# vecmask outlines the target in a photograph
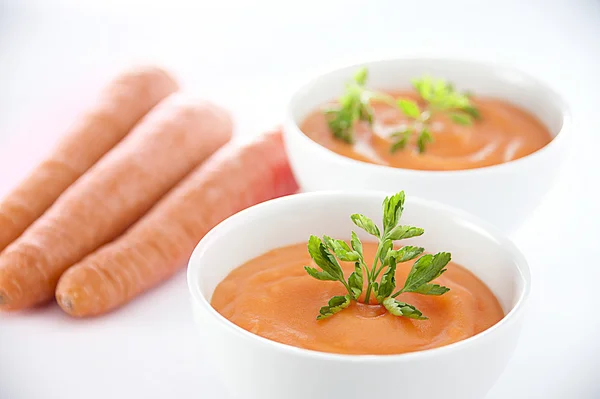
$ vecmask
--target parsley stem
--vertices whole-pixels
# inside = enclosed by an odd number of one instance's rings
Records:
[[[374,262],[371,269],[371,276],[373,276],[375,272],[377,265],[378,264],[381,251],[381,243],[383,242],[380,242],[380,243],[377,250]]]
[[[382,242],[384,242],[380,240],[372,267],[370,273],[367,269],[368,284],[364,302],[365,304],[369,304],[370,296],[373,284],[375,281],[375,270],[376,270],[380,255],[382,247]]]
[[[369,278],[367,289],[365,296],[365,298],[364,303],[368,305],[369,303],[370,296],[372,288],[372,283],[370,279]]]
[[[354,295],[350,287],[346,281],[344,280],[346,279],[342,279],[340,280],[339,280],[345,287],[347,290],[351,298],[354,298]]]
[[[373,277],[373,280],[376,280],[380,273],[384,268],[384,265],[381,265],[379,269],[377,269],[377,270]]]
[[[374,280],[372,277],[372,272],[371,274],[367,268],[367,291],[366,291],[364,303],[367,304],[369,304],[372,287]]]
[[[360,264],[363,269],[366,276],[367,282],[367,289],[365,298],[367,298],[365,303],[367,304],[368,302],[368,297],[370,296],[371,286],[371,275],[368,267],[363,258],[361,257],[359,260]]]

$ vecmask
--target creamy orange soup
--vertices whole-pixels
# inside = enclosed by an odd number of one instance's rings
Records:
[[[473,125],[465,126],[454,123],[444,114],[433,115],[431,128],[434,142],[427,145],[426,152],[421,154],[412,146],[391,154],[389,134],[401,130],[410,122],[397,108],[381,103],[374,103],[374,124],[372,128],[366,122],[358,122],[355,127],[355,144],[350,144],[332,137],[323,110],[316,110],[305,119],[300,128],[308,137],[327,148],[343,156],[366,162],[400,168],[426,170],[456,170],[478,168],[503,163],[526,156],[542,148],[551,141],[552,137],[546,127],[535,117],[527,111],[501,100],[475,97],[470,99],[481,115],[481,120],[477,120]],[[391,96],[414,99],[421,107],[425,105],[414,92],[390,92]]]
[[[434,281],[451,289],[443,296],[429,296],[411,293],[400,294],[396,299],[415,305],[429,320],[415,320],[391,315],[380,305],[374,304],[368,305],[354,302],[347,308],[327,319],[315,320],[320,308],[333,296],[347,294],[339,282],[319,281],[309,276],[303,267],[312,263],[305,242],[273,250],[248,262],[234,270],[217,286],[212,299],[212,306],[222,315],[240,327],[257,335],[285,344],[318,351],[347,354],[396,354],[416,351],[443,346],[465,339],[487,329],[503,318],[504,314],[500,304],[488,287],[469,271],[452,262],[447,265],[447,272]],[[398,264],[396,278],[400,285],[405,280],[413,262]],[[373,259],[377,248],[376,244],[364,242],[365,259]],[[347,277],[353,270],[353,264],[341,264]]]

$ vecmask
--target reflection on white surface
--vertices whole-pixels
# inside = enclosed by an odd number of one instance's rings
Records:
[[[553,84],[573,105],[577,134],[574,150],[557,185],[526,226],[513,238],[529,258],[534,280],[528,319],[516,356],[488,399],[590,399],[600,397],[599,360],[600,316],[593,305],[599,303],[594,284],[600,280],[600,269],[593,259],[600,259],[596,226],[600,218],[600,209],[595,202],[600,136],[596,130],[600,63],[600,3],[593,1],[513,2],[441,1],[416,2],[339,0],[290,2],[274,1],[97,1],[5,1],[0,3],[0,193],[4,193],[34,162],[108,77],[127,65],[146,61],[163,64],[180,76],[187,90],[227,105],[235,112],[239,134],[253,134],[280,121],[287,94],[304,78],[327,65],[362,56],[426,53],[448,54],[509,62]],[[201,342],[196,342],[182,273],[166,284],[111,316],[87,321],[72,321],[53,307],[32,314],[0,316],[0,399],[75,398],[186,398],[190,397],[225,398],[209,364],[204,362]]]

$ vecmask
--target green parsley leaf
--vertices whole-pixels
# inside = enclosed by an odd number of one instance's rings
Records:
[[[335,138],[336,138],[350,144],[353,143],[353,133],[352,129],[354,116],[351,111],[338,106],[338,107],[328,109],[326,112],[327,123]]]
[[[351,236],[351,244],[352,248],[355,252],[359,254],[360,258],[363,258],[363,248],[362,243],[359,238],[354,231],[352,231]]]
[[[372,125],[374,120],[374,112],[371,106],[367,104],[362,104],[359,108],[359,120],[362,121],[366,122],[370,125]]]
[[[462,108],[462,111],[466,113],[475,119],[479,120],[480,118],[481,120],[481,115],[478,109],[475,107],[471,105],[469,105]]]
[[[368,71],[366,67],[362,67],[355,73],[354,77],[354,81],[359,85],[364,86],[366,83],[368,76]]]
[[[426,152],[425,151],[427,144],[431,143],[434,141],[433,137],[428,129],[423,129],[419,135],[417,141],[417,146],[420,153]]]
[[[321,313],[317,316],[317,320],[321,320],[329,317],[335,314],[348,307],[351,302],[351,298],[347,295],[345,296],[335,296],[330,299],[327,306],[321,307],[319,313]]]
[[[423,316],[419,310],[413,306],[403,302],[398,301],[390,297],[389,297],[382,301],[384,306],[390,314],[397,316],[401,316],[414,319],[421,320],[427,320],[427,317]]]
[[[373,290],[376,295],[376,297],[378,296],[379,288],[379,283],[377,282],[373,282],[372,285]]]
[[[399,150],[403,150],[407,146],[414,131],[414,130],[406,128],[408,129],[393,133],[390,138],[396,139],[390,147],[390,153],[394,153]]]
[[[405,195],[404,191],[400,191],[392,196],[385,198],[383,204],[383,218],[384,232],[386,233],[393,229],[397,225],[400,218],[404,209]]]
[[[442,295],[448,291],[449,291],[449,288],[435,284],[424,284],[417,289],[413,291],[411,292],[413,292],[425,295],[432,295],[437,296]]]
[[[383,241],[382,240],[380,247],[379,259],[384,265],[390,251],[393,247],[393,242],[391,239],[387,239]]]
[[[433,95],[433,80],[429,75],[425,75],[419,79],[411,79],[414,88],[420,96],[422,98],[427,102],[431,102]]]
[[[328,273],[324,271],[319,271],[315,268],[307,266],[304,266],[305,269],[309,275],[316,279],[326,281],[338,281],[338,278],[332,276]]]
[[[339,264],[318,236],[311,236],[309,239],[308,248],[309,254],[318,266],[325,272],[339,281],[343,280],[344,278],[343,272]]]
[[[386,270],[381,279],[380,285],[379,285],[376,298],[380,304],[384,299],[390,296],[393,292],[396,287],[395,273],[396,271],[396,264],[395,259],[391,258],[389,260],[389,264]]]
[[[351,261],[353,262],[359,260],[360,257],[358,253],[352,250],[345,241],[331,238],[327,236],[323,236],[323,241],[328,248],[334,251],[337,258],[343,261]]]
[[[469,97],[462,93],[457,92],[454,88],[452,84],[441,79],[434,79],[426,74],[420,79],[413,79],[413,86],[422,98],[426,101],[435,109],[445,110],[450,109],[460,109],[470,105]]]
[[[450,118],[457,124],[467,126],[472,125],[473,121],[473,118],[469,115],[465,113],[460,113],[456,112],[450,114]]]
[[[397,102],[398,106],[407,117],[414,119],[418,119],[421,113],[418,104],[414,101],[407,99],[398,99]]]
[[[413,237],[422,235],[424,233],[424,229],[411,226],[407,226],[399,225],[392,229],[389,234],[389,238],[394,241],[398,240],[407,239]]]
[[[351,219],[355,225],[364,230],[368,233],[377,237],[380,237],[380,232],[378,228],[373,221],[369,218],[361,214],[352,214]]]
[[[429,287],[423,287],[446,271],[445,266],[451,261],[451,253],[442,252],[435,255],[427,254],[418,259],[414,264],[407,278],[404,287],[398,292],[415,292],[424,293],[433,288]],[[437,292],[437,289],[433,289],[433,292]]]
[[[420,247],[410,246],[405,246],[400,249],[391,251],[388,254],[388,256],[392,256],[396,259],[397,263],[402,263],[414,259],[420,255],[424,252],[424,248]]]
[[[361,265],[358,261],[355,264],[355,271],[350,275],[348,279],[348,283],[354,295],[354,299],[358,301],[358,299],[362,293],[363,287],[363,273]]]

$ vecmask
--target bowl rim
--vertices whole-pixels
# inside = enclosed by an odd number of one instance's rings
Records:
[[[366,168],[374,173],[380,172],[413,174],[421,176],[475,175],[517,168],[532,162],[543,156],[558,146],[565,147],[570,134],[565,132],[572,131],[572,112],[563,96],[545,82],[514,66],[503,62],[495,62],[465,57],[455,57],[423,55],[415,55],[411,56],[366,58],[361,61],[355,60],[331,66],[307,79],[300,84],[287,99],[284,117],[284,136],[292,134],[312,149],[342,165]],[[339,154],[317,143],[304,134],[293,116],[293,110],[299,96],[309,91],[319,80],[344,69],[349,69],[383,63],[389,63],[416,62],[446,62],[461,63],[489,71],[496,70],[501,70],[507,74],[516,75],[531,82],[543,91],[559,109],[562,122],[561,128],[548,144],[536,151],[523,157],[499,164],[469,169],[445,170],[426,170],[399,168],[356,160]]]
[[[295,194],[267,201],[246,209],[226,219],[213,228],[198,244],[194,250],[188,263],[187,274],[188,289],[193,301],[192,306],[199,306],[217,323],[239,337],[251,341],[269,350],[281,351],[293,356],[299,356],[332,361],[385,363],[390,362],[409,361],[415,358],[423,359],[441,355],[471,346],[503,330],[516,321],[523,312],[531,290],[531,271],[525,257],[514,243],[493,225],[465,211],[437,202],[414,196],[407,196],[407,201],[420,204],[440,211],[452,214],[480,232],[486,234],[508,252],[514,261],[514,266],[522,283],[522,289],[515,304],[500,321],[483,331],[463,340],[445,346],[407,353],[383,355],[365,354],[342,354],[325,352],[297,347],[268,339],[250,332],[238,326],[217,312],[201,292],[198,275],[202,264],[200,260],[208,247],[215,241],[221,239],[221,231],[244,221],[263,209],[274,206],[291,206],[300,201],[318,201],[329,196],[348,196],[359,197],[366,201],[373,200],[381,201],[382,197],[390,194],[382,191],[354,191],[330,190]]]

